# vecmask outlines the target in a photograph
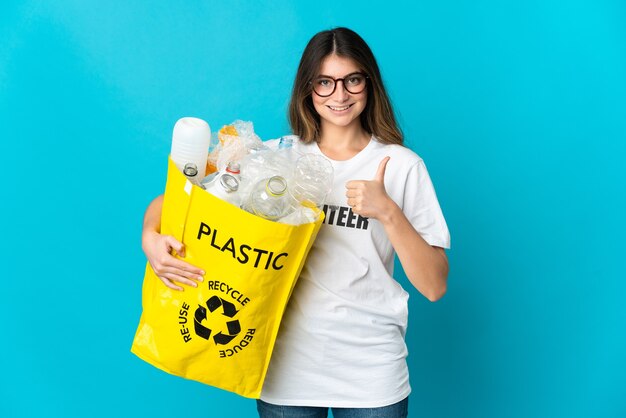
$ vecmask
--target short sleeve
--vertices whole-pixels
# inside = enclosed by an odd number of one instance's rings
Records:
[[[426,242],[432,246],[436,246],[444,248],[450,248],[450,236],[448,228],[437,198],[434,187],[423,160],[420,160],[409,169],[405,186],[403,206],[403,212],[413,226]]]

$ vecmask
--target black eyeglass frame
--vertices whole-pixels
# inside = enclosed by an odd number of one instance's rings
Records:
[[[313,80],[309,81],[309,86],[310,85],[313,92],[320,97],[329,97],[337,90],[338,81],[341,81],[344,89],[351,94],[359,94],[363,92],[367,87],[367,80],[369,77],[365,73],[359,72],[353,72],[341,78],[335,78],[328,76],[319,76]],[[345,79],[349,78],[356,75],[360,75],[364,77],[365,81],[365,85],[361,91],[355,93],[351,91],[347,88],[345,83]],[[314,87],[313,82],[321,78],[322,79],[328,79],[333,80],[334,84],[333,90],[328,95],[322,95],[317,92]]]

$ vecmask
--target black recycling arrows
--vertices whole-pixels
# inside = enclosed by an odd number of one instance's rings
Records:
[[[206,301],[206,306],[211,313],[215,312],[220,307],[222,307],[222,315],[232,318],[238,313],[234,304],[223,299],[217,296],[213,296]],[[199,305],[195,312],[194,317],[195,333],[200,337],[207,340],[211,337],[212,330],[202,325],[202,322],[207,319],[207,310],[204,306]],[[227,344],[235,338],[240,333],[241,329],[238,319],[226,322],[228,334],[224,334],[223,332],[218,332],[213,338],[215,343],[221,345]]]
[[[236,321],[231,321],[227,322],[227,326],[229,335],[226,335],[220,332],[213,337],[216,344],[220,344],[223,345],[228,344],[231,340],[235,338],[237,334],[241,331],[240,325],[238,320],[234,320]]]
[[[207,312],[205,307],[199,305],[195,312],[194,319],[195,319],[194,324],[195,331],[197,335],[203,338],[208,340],[210,336],[212,331],[206,327],[201,324],[203,320],[207,319]]]
[[[210,311],[213,312],[222,305],[223,309],[223,315],[227,316],[231,318],[238,312],[236,309],[234,304],[225,300],[224,300],[217,296],[212,296],[206,303]]]

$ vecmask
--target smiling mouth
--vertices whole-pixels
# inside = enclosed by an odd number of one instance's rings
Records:
[[[350,104],[350,105],[338,107],[332,106],[328,106],[331,110],[336,111],[342,111],[346,110],[352,106],[354,105],[352,104]]]

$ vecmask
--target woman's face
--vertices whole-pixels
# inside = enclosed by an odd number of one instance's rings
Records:
[[[367,101],[367,87],[362,92],[355,94],[349,92],[345,89],[343,81],[337,81],[334,92],[329,97],[321,97],[312,91],[312,99],[314,107],[321,119],[322,129],[325,124],[329,124],[342,127],[347,127],[356,124],[360,125],[360,121],[359,117],[366,105]],[[322,62],[318,77],[329,77],[333,79],[342,79],[346,76],[352,74],[362,72],[361,68],[352,60],[348,58],[338,56],[333,54],[326,57]],[[354,87],[348,87],[354,91]],[[350,82],[350,80],[345,80],[345,82]]]

